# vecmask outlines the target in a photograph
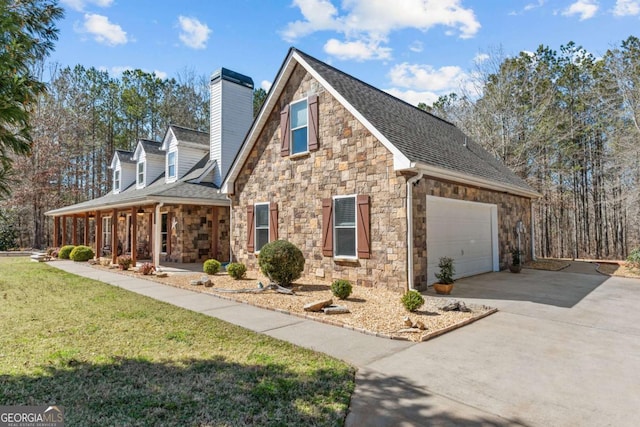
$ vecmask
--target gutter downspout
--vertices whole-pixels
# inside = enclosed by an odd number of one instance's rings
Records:
[[[165,202],[161,202],[156,205],[154,219],[154,225],[153,229],[154,237],[154,264],[156,268],[160,267],[160,262],[161,240],[161,223],[160,210],[164,203]]]
[[[413,184],[417,183],[423,176],[422,172],[417,175],[408,179],[406,185],[406,209],[407,231],[407,278],[408,290],[414,290],[414,269],[413,250],[414,246],[413,239],[413,192],[412,190]]]

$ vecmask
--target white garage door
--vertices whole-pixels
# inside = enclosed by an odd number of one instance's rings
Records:
[[[440,257],[446,256],[454,259],[454,264],[456,272],[455,279],[491,271],[498,271],[497,205],[463,201],[433,196],[427,196],[427,230],[428,284],[438,281],[433,274],[439,271],[438,264]]]

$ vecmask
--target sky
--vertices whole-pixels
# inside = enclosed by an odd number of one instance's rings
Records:
[[[556,50],[572,41],[598,57],[632,35],[640,37],[640,0],[233,0],[59,0],[65,11],[65,18],[58,22],[59,38],[50,60],[64,66],[82,65],[106,70],[115,77],[127,69],[140,69],[168,79],[189,72],[208,76],[222,67],[250,76],[256,86],[268,91],[291,45],[333,66],[415,105],[419,102],[430,104],[440,96],[468,87],[476,69],[487,66],[488,58],[498,55],[515,56],[522,51],[535,51],[541,44]]]

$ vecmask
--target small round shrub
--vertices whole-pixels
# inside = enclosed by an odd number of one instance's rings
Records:
[[[226,269],[229,275],[233,278],[237,280],[241,279],[245,274],[247,270],[247,268],[244,264],[240,263],[232,263],[228,264]]]
[[[335,280],[331,285],[331,290],[333,295],[338,298],[342,300],[347,298],[351,295],[352,291],[352,286],[349,281],[340,279],[341,280]]]
[[[401,297],[401,301],[406,310],[410,312],[414,312],[425,303],[424,299],[422,295],[416,290],[410,290]]]
[[[152,263],[146,262],[139,267],[139,272],[143,275],[148,275],[152,274],[155,270],[155,266]]]
[[[58,258],[63,259],[70,259],[70,254],[75,247],[76,246],[70,245],[66,245],[62,247],[61,247],[58,253]]]
[[[627,264],[628,268],[629,267],[632,269],[640,269],[640,248],[638,248],[630,252],[626,260]]]
[[[301,277],[301,274],[304,268],[305,260],[301,250],[291,243],[284,240],[277,240],[266,244],[261,248],[259,256],[259,265],[262,273],[273,281],[282,286],[288,286],[294,281]]]
[[[70,252],[69,257],[72,260],[78,262],[84,262],[94,258],[94,253],[91,247],[82,245],[77,246]]]
[[[213,275],[219,272],[221,266],[220,262],[214,259],[209,259],[204,262],[203,266],[203,270],[206,274],[211,275]]]

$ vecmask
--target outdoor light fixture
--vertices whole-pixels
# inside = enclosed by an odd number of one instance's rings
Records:
[[[88,218],[95,218],[95,214],[93,213],[89,213],[88,216]]]
[[[124,221],[126,218],[125,214],[123,213],[122,212],[119,216],[119,220],[122,221]]]
[[[139,209],[138,207],[137,214],[139,216],[140,216],[144,215],[145,211],[140,207]]]

